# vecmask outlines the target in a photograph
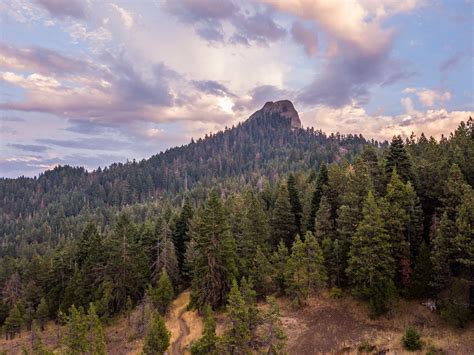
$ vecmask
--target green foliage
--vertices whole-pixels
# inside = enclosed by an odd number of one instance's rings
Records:
[[[263,343],[262,348],[264,353],[274,355],[279,354],[283,354],[284,349],[286,345],[287,338],[284,332],[281,320],[280,319],[280,314],[279,307],[274,297],[267,297],[268,309],[262,316],[263,322],[263,334],[261,338],[261,342]]]
[[[100,355],[101,354],[106,354],[105,347],[105,336],[103,328],[99,318],[96,313],[95,308],[91,303],[87,314],[85,315],[82,307],[78,309],[73,305],[69,310],[69,315],[62,313],[62,319],[65,324],[65,330],[61,342],[65,348],[67,354],[80,354],[87,353]]]
[[[189,228],[189,223],[192,217],[194,212],[189,198],[185,198],[184,203],[178,218],[175,223],[173,230],[173,240],[176,251],[177,261],[178,259],[178,266],[182,277],[184,274],[184,263],[185,259],[186,245],[189,240],[188,232]]]
[[[469,301],[470,291],[470,283],[468,280],[460,278],[455,278],[445,296],[441,305],[441,318],[442,318],[451,324],[460,328],[463,328],[467,326],[472,317]]]
[[[165,269],[163,269],[160,275],[160,277],[155,288],[150,288],[146,291],[151,300],[154,306],[163,317],[167,312],[171,303],[174,298],[174,294],[173,285]]]
[[[372,352],[375,348],[375,346],[370,344],[367,340],[364,340],[358,347],[358,351],[361,352],[365,352],[369,353]]]
[[[416,259],[415,264],[412,281],[411,294],[413,297],[420,298],[424,298],[432,296],[433,292],[432,284],[433,274],[433,268],[432,263],[430,257],[430,250],[428,246],[425,242],[422,242]]]
[[[276,285],[280,293],[283,293],[285,288],[285,272],[289,256],[289,251],[282,239],[280,240],[277,249],[273,254],[272,259],[273,267],[275,271],[275,279]]]
[[[408,154],[405,148],[403,140],[400,135],[393,137],[386,160],[386,173],[387,177],[391,175],[393,170],[396,169],[399,175],[404,182],[411,180],[413,181],[413,174],[411,162]]]
[[[197,212],[194,216],[191,222],[189,232],[192,242],[194,256],[190,264],[192,280],[192,303],[198,308],[202,310],[205,305],[209,304],[214,308],[218,307],[224,304],[231,284],[231,280],[235,277],[237,271],[236,264],[236,247],[225,212],[217,191],[213,191],[210,195],[207,201]]]
[[[421,339],[421,337],[417,330],[413,327],[409,327],[405,332],[405,333],[402,339],[402,343],[405,349],[411,351],[416,351],[421,349],[423,345]]]
[[[14,339],[16,335],[16,334],[20,334],[22,325],[23,325],[23,318],[19,307],[16,303],[11,309],[9,314],[5,321],[5,332],[7,336],[7,338]]]
[[[346,271],[348,277],[351,281],[353,288],[353,293],[369,300],[370,313],[373,315],[378,315],[388,311],[394,296],[393,271],[394,262],[391,253],[391,247],[389,237],[385,229],[381,212],[372,193],[369,192],[363,208],[363,218],[357,228],[356,232],[353,237],[351,247],[349,254],[349,265]]]
[[[227,330],[224,340],[225,346],[231,354],[244,354],[250,352],[251,331],[250,327],[251,321],[249,312],[249,308],[244,299],[234,278],[228,298],[227,310],[229,314],[229,318],[231,323],[231,328]]]
[[[192,355],[211,355],[218,354],[217,349],[218,339],[216,335],[216,321],[212,309],[208,304],[204,309],[204,328],[202,337],[191,345],[190,351]]]
[[[292,207],[289,200],[289,195],[286,185],[281,184],[278,191],[278,195],[273,212],[271,221],[272,229],[272,242],[275,246],[282,239],[287,247],[290,248],[298,231],[297,225],[295,223],[295,216],[292,212]]]
[[[307,231],[304,242],[297,236],[292,248],[292,252],[287,262],[285,270],[285,291],[293,300],[297,306],[301,306],[305,301],[311,292],[315,291],[323,287],[327,279],[326,270],[324,266],[324,260],[322,251],[318,242],[312,233],[313,232]]]
[[[252,266],[251,275],[255,285],[255,289],[257,296],[262,297],[272,293],[276,289],[275,284],[274,276],[277,272],[270,262],[265,254],[262,250],[260,246],[257,246],[255,255]]]
[[[299,195],[299,193],[295,176],[292,174],[290,174],[287,181],[287,188],[289,197],[289,201],[291,206],[291,211],[294,216],[294,222],[297,232],[297,233],[301,233],[301,223],[303,211]]]
[[[340,288],[336,287],[333,287],[330,289],[329,296],[334,299],[339,299],[343,297],[342,290]]]
[[[49,315],[49,308],[46,299],[42,297],[38,306],[36,310],[36,319],[37,319],[40,326],[41,331],[44,331],[44,328]]]
[[[308,219],[308,224],[307,229],[315,233],[315,221],[316,215],[320,207],[320,202],[324,192],[327,187],[328,181],[328,171],[326,163],[323,161],[320,166],[319,172],[317,177],[315,189],[312,196],[309,216]]]
[[[164,320],[159,313],[155,313],[152,318],[147,332],[144,339],[143,353],[147,355],[161,355],[165,353],[170,344],[170,339],[171,333],[166,327]]]

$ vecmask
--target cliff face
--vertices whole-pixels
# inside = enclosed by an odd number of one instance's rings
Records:
[[[254,119],[260,117],[275,117],[275,115],[288,119],[291,123],[291,129],[296,130],[301,128],[301,122],[298,114],[293,105],[291,101],[287,100],[280,100],[282,101],[271,102],[267,102],[263,107],[263,108],[255,112],[249,119]]]

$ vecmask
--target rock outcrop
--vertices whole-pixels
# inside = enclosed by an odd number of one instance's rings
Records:
[[[296,130],[301,128],[301,122],[298,113],[295,109],[291,101],[287,100],[280,100],[282,101],[270,102],[266,102],[263,108],[255,112],[249,119],[251,119],[263,116],[264,117],[274,117],[275,113],[276,114],[291,121],[291,129]]]

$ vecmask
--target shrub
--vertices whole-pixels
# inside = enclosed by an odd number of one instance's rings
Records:
[[[336,287],[332,287],[329,293],[329,296],[334,299],[338,299],[342,298],[342,290],[340,288]]]
[[[369,353],[373,351],[375,348],[376,347],[372,345],[366,340],[364,340],[358,347],[358,351],[361,352],[365,352]]]
[[[402,342],[405,349],[410,351],[414,351],[419,350],[422,348],[422,344],[420,335],[417,330],[413,327],[409,327],[406,331],[402,339]]]

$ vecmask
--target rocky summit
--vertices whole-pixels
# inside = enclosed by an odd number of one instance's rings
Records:
[[[301,122],[298,113],[295,109],[291,101],[287,100],[281,100],[274,102],[270,101],[265,104],[262,109],[255,112],[249,119],[252,119],[258,117],[272,117],[276,114],[280,116],[284,117],[290,120],[291,124],[291,130],[301,129]]]

